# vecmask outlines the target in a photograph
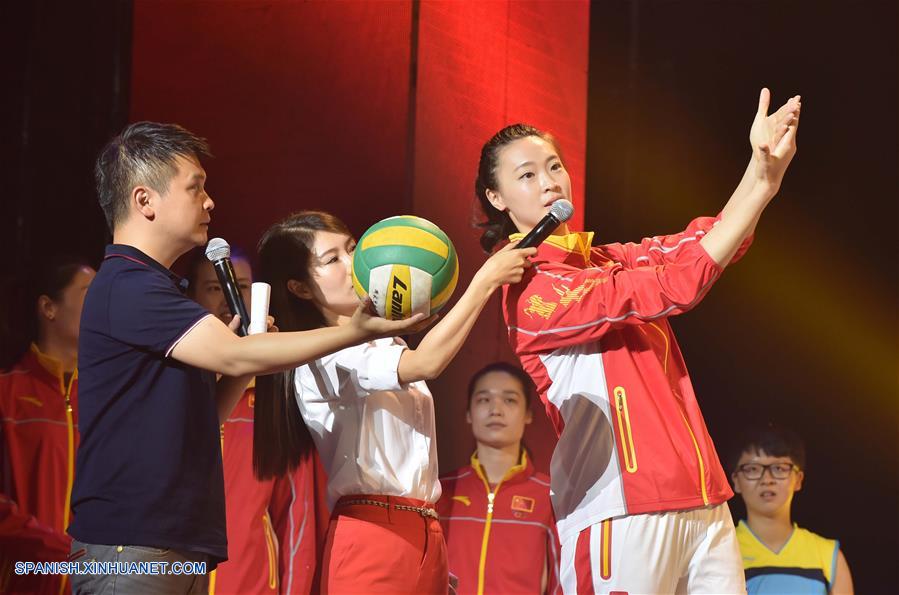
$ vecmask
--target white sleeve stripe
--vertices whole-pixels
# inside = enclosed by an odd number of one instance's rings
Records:
[[[165,353],[165,357],[168,358],[173,350],[181,340],[185,337],[198,325],[204,320],[210,316],[214,315],[210,313],[203,316],[181,334],[170,346]]]
[[[65,427],[69,424],[67,422],[46,418],[28,418],[16,419],[7,417],[2,418],[2,422],[15,425],[35,423],[48,423]]]
[[[460,479],[471,475],[472,471],[470,470],[454,476],[445,476],[440,478],[440,481],[448,481]]]
[[[619,322],[628,318],[633,317],[647,321],[665,317],[669,313],[678,308],[690,308],[701,300],[706,290],[714,283],[717,278],[717,273],[709,282],[700,289],[699,294],[693,301],[686,305],[678,304],[671,305],[660,312],[652,315],[644,315],[636,311],[631,311],[617,317],[605,317],[583,324],[566,327],[561,327],[536,331],[529,331],[519,327],[507,326],[508,331],[513,331],[530,336],[539,336],[549,334],[554,334],[580,330],[608,322]]]
[[[549,277],[565,281],[572,281],[574,277],[560,275],[551,273],[545,271],[538,265],[534,265],[535,272]]]
[[[0,374],[0,377],[3,377],[16,374],[29,374],[29,370],[13,370],[8,372]]]
[[[492,518],[490,523],[502,524],[531,526],[540,528],[546,531],[552,531],[551,527],[545,524],[534,521],[523,521],[503,519]],[[441,517],[441,520],[452,521],[469,521],[482,523],[486,523],[486,519],[477,517],[455,516],[451,516],[447,517]]]
[[[296,500],[296,488],[291,478],[290,484],[291,492],[291,500],[288,508],[289,530],[289,541],[288,546],[289,550],[288,563],[288,570],[287,593],[291,593],[292,589],[294,564],[294,559],[300,545],[305,528],[307,514],[306,505],[306,501],[304,500],[303,518],[299,532],[295,543],[294,527],[295,523],[293,506]]]
[[[552,559],[551,561],[556,583],[556,592],[562,592],[561,585],[561,579],[559,573],[560,564],[559,553],[556,547],[555,532],[548,530],[549,535],[550,549]]]
[[[693,236],[689,237],[683,238],[674,245],[672,246],[663,246],[659,240],[656,239],[652,240],[660,245],[658,246],[652,246],[648,249],[651,251],[655,250],[660,251],[664,253],[668,253],[673,251],[677,249],[682,245],[687,242],[696,241],[698,238],[698,236]]]

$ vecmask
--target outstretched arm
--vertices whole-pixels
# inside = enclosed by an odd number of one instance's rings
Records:
[[[367,306],[360,306],[348,324],[297,332],[267,333],[242,337],[238,337],[222,322],[213,316],[206,317],[188,332],[173,348],[170,355],[178,361],[227,376],[240,376],[266,374],[295,367],[338,350],[378,337],[392,336],[418,331],[433,320],[424,320],[420,314],[401,321],[386,320],[371,315]]]
[[[768,115],[770,93],[767,88],[761,90],[758,109],[750,133],[753,155],[740,183],[722,212],[721,221],[699,242],[719,265],[724,266],[728,264],[742,242],[753,232],[762,212],[778,191],[787,168],[796,152],[796,137],[799,121],[800,101],[798,96],[792,98],[774,114]]]
[[[494,291],[502,285],[519,282],[526,268],[530,266],[529,257],[536,253],[536,248],[516,249],[514,244],[509,244],[488,259],[475,275],[471,283],[459,300],[446,316],[429,331],[416,349],[404,351],[400,359],[397,371],[401,383],[435,378],[442,372],[463,345],[480,313]]]

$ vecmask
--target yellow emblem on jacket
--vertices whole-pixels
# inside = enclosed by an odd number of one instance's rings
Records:
[[[590,292],[594,286],[606,280],[605,278],[602,279],[588,278],[580,285],[572,289],[563,284],[559,286],[563,289],[553,286],[554,291],[560,296],[560,303],[566,307],[573,302],[580,302],[586,294]]]
[[[535,510],[535,499],[528,497],[516,495],[513,495],[511,506],[512,510],[520,512],[531,513]]]
[[[533,295],[528,298],[528,305],[524,310],[525,314],[532,318],[535,315],[548,319],[557,307],[557,303],[545,301],[540,295]]]
[[[453,496],[452,499],[456,501],[460,502],[466,506],[470,506],[471,502],[469,497],[467,496],[461,495],[463,496]]]

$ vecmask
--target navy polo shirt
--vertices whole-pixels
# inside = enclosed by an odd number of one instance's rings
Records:
[[[80,439],[72,498],[73,520],[68,530],[75,539],[90,544],[137,545],[209,553],[214,563],[227,559],[224,488],[214,374],[173,360],[169,354],[181,338],[210,313],[183,294],[184,284],[173,272],[132,246],[109,245],[104,260],[84,299],[79,338],[79,413]]]

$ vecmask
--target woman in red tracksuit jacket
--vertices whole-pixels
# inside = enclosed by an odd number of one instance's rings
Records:
[[[315,451],[300,460],[295,470],[261,481],[254,476],[252,455],[256,396],[254,379],[220,429],[225,490],[226,520],[229,559],[219,565],[210,577],[209,595],[283,593],[312,593],[315,589],[314,578],[329,517],[325,495],[326,477]],[[201,250],[197,250],[188,267],[189,296],[228,324],[232,317],[214,268]],[[249,260],[239,248],[232,247],[231,256],[239,289],[248,308],[251,296],[252,270]]]
[[[31,333],[34,342],[14,366],[0,374],[0,592],[36,593],[57,595],[70,592],[69,580],[63,575],[16,575],[14,565],[16,561],[60,562],[68,558],[71,540],[65,532],[70,520],[70,495],[74,474],[74,458],[78,443],[77,373],[76,364],[80,315],[86,291],[95,274],[94,269],[81,260],[61,258],[46,262],[34,271],[27,317],[34,324]]]
[[[800,107],[798,95],[768,117],[769,91],[763,88],[750,134],[753,155],[741,182],[718,217],[696,219],[680,234],[648,238],[639,243],[592,246],[593,233],[571,233],[564,223],[540,246],[523,281],[504,289],[504,314],[511,344],[535,384],[559,436],[551,464],[552,495],[562,547],[561,580],[564,592],[739,592],[745,589],[732,520],[724,503],[732,494],[705,426],[683,360],[667,318],[688,311],[698,303],[724,270],[748,245],[759,216],[776,193],[796,149],[795,139]],[[556,200],[571,198],[571,184],[553,137],[532,127],[518,124],[502,129],[483,147],[475,190],[487,219],[482,244],[489,252],[504,235],[532,230]]]
[[[469,381],[467,418],[477,445],[470,464],[441,477],[442,494],[437,506],[446,539],[450,574],[457,578],[456,594],[505,594],[542,593],[553,595],[559,593],[559,546],[549,490],[549,477],[536,471],[522,442],[525,426],[533,421],[530,406],[533,388],[530,379],[520,367],[504,362],[494,362],[477,371]]]
[[[258,480],[253,476],[252,457],[255,387],[251,384],[222,426],[222,447],[229,560],[219,565],[210,578],[209,595],[257,593],[311,593],[315,591],[313,582],[328,523],[328,512],[325,496],[326,477],[315,452],[304,458],[292,472],[274,479]]]

